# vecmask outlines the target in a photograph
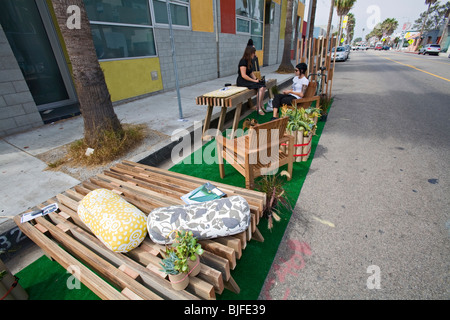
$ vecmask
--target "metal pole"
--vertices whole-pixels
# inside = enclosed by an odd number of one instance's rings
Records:
[[[169,0],[166,0],[168,19],[170,34],[171,45],[172,51],[172,57],[174,68],[175,77],[176,83],[176,87],[178,100],[179,116],[179,121],[188,121],[183,118],[183,116],[180,91],[179,87],[179,83],[178,72],[175,53],[175,48],[173,32],[171,12]]]

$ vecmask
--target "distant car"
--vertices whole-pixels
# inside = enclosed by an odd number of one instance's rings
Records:
[[[419,50],[419,54],[421,54],[425,55],[426,54],[430,54],[439,55],[441,48],[439,44],[429,44],[424,46]]]
[[[331,55],[331,58],[334,59],[334,57],[335,53],[336,53],[336,57],[336,61],[346,61],[348,58],[348,52],[347,52],[345,47],[343,46],[337,46],[339,47],[335,48],[333,48]],[[336,52],[335,51],[335,50],[336,48]]]
[[[382,50],[390,50],[390,47],[388,46],[384,46],[383,45]]]
[[[376,44],[374,49],[377,50],[382,50],[383,48],[383,44],[380,42]]]

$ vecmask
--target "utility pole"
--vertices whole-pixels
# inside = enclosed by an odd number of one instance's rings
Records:
[[[171,12],[169,0],[166,0],[168,19],[170,33],[170,37],[172,52],[172,57],[174,68],[176,84],[176,88],[178,101],[179,115],[179,121],[188,121],[183,118],[183,116],[181,98],[179,86],[178,68],[177,67],[175,51],[175,46],[173,33],[172,22]]]

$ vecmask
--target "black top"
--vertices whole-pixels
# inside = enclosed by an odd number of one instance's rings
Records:
[[[252,68],[249,68],[248,65],[247,61],[245,59],[241,59],[239,62],[238,73],[238,77],[236,81],[237,86],[244,87],[246,87],[250,89],[257,89],[261,87],[265,87],[265,85],[261,83],[258,83],[246,80],[241,76],[241,74],[240,70],[241,66],[245,66],[246,68],[246,72],[247,76],[251,77],[251,73],[253,72]]]

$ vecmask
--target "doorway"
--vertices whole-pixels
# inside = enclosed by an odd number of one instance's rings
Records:
[[[68,68],[45,0],[1,0],[0,5],[0,21],[7,38],[26,82],[44,122],[53,121],[58,118],[62,118],[64,114],[70,115],[79,112],[76,95]]]

